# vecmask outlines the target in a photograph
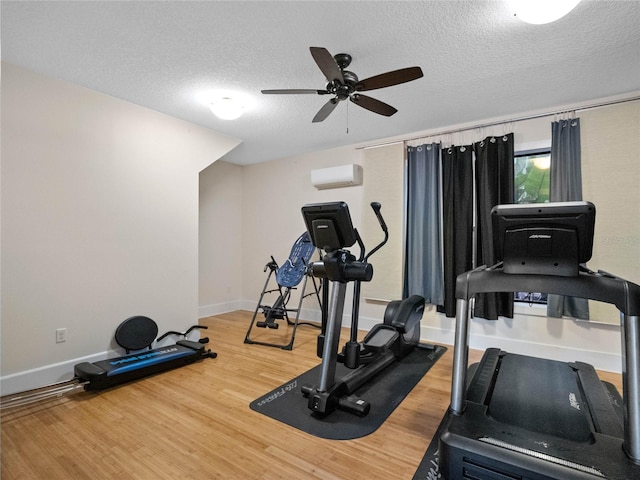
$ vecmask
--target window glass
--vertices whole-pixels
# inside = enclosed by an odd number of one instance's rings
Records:
[[[532,203],[549,203],[550,173],[550,149],[543,149],[532,151],[522,152],[514,154],[514,186],[515,190],[514,194],[515,203],[521,204]],[[531,292],[515,292],[514,299],[517,302],[521,302],[531,304],[547,304],[547,294]]]
[[[523,204],[526,203],[544,203],[549,202],[549,182],[550,154],[549,150],[537,153],[521,154],[514,155],[515,195],[515,203]]]

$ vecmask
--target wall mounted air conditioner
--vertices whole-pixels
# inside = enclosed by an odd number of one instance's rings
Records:
[[[346,165],[321,169],[311,171],[311,181],[314,187],[318,189],[323,189],[350,186],[361,185],[363,176],[362,173],[362,166],[355,164],[349,164],[351,165]]]

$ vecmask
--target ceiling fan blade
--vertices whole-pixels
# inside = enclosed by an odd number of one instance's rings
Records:
[[[272,89],[268,90],[261,90],[261,94],[317,94],[321,95],[324,94],[328,94],[329,92],[325,90],[303,89]]]
[[[336,107],[339,102],[337,98],[332,98],[319,110],[311,122],[316,123],[321,122],[326,119],[329,115]]]
[[[356,91],[365,91],[377,89],[404,83],[423,77],[423,73],[420,67],[409,67],[407,68],[401,69],[384,73],[362,80],[356,84]]]
[[[374,98],[359,94],[355,94],[350,97],[351,101],[359,106],[378,114],[386,116],[391,116],[397,112],[397,109],[385,103]]]
[[[329,82],[338,81],[344,83],[343,75],[341,70],[334,58],[324,47],[310,47],[310,52],[316,63]]]

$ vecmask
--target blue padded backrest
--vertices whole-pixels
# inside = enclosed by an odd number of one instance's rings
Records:
[[[279,285],[283,287],[293,287],[299,284],[304,276],[308,264],[315,250],[314,246],[307,231],[305,231],[296,241],[293,245],[289,256],[285,263],[276,271],[276,280]]]

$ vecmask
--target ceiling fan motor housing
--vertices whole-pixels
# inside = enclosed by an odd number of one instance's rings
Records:
[[[343,70],[342,72],[344,81],[344,83],[337,81],[333,81],[328,83],[326,88],[328,92],[336,95],[339,100],[346,100],[351,94],[355,92],[356,88],[356,84],[358,83],[358,78],[356,74],[352,72]]]

